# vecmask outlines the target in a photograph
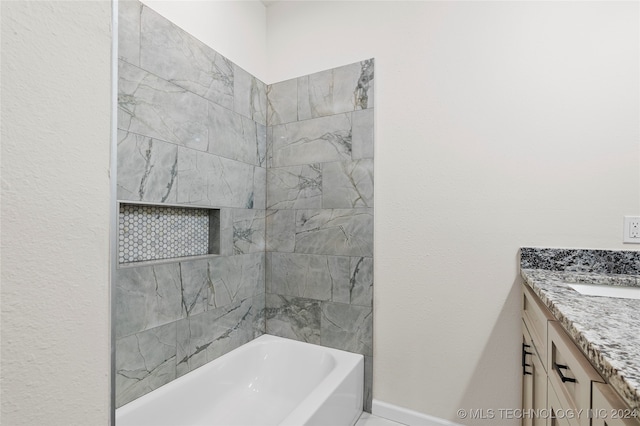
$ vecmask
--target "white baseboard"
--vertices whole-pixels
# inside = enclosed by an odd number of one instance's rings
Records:
[[[410,426],[459,426],[458,424],[439,418],[415,411],[374,399],[372,400],[372,414],[390,420]]]

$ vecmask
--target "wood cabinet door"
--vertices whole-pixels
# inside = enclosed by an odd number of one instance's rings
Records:
[[[541,360],[526,325],[523,322],[522,329],[523,338],[522,357],[523,388],[522,391],[523,399],[522,403],[523,411],[527,413],[538,413],[547,408],[547,374],[541,362]],[[547,423],[545,418],[528,415],[522,417],[522,426],[543,426]]]

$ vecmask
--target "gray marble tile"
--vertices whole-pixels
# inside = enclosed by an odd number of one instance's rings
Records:
[[[233,110],[263,125],[266,125],[267,103],[267,88],[265,84],[238,66],[234,64],[234,105]]]
[[[267,251],[289,252],[293,252],[295,248],[295,223],[296,210],[268,210],[266,217],[266,247]]]
[[[249,314],[246,318],[246,322],[242,325],[253,331],[253,338],[256,338],[265,333],[265,314],[266,304],[265,293],[261,293],[243,301],[243,303],[249,303],[251,306]],[[263,285],[261,290],[265,290]]]
[[[224,209],[220,209],[220,256],[229,256],[233,255],[233,212],[235,209],[222,208]]]
[[[208,143],[207,114],[207,101],[200,97],[141,69],[120,60],[119,65],[118,105],[118,128],[124,130],[143,135],[195,149],[206,151]]]
[[[267,179],[267,172],[266,168],[260,167],[254,167],[253,188],[253,194],[252,203],[248,206],[255,209],[266,209],[267,195],[266,183]]]
[[[265,249],[265,211],[255,209],[245,210],[233,210],[233,253],[237,254],[254,253],[258,252],[263,253]]]
[[[352,112],[352,157],[354,160],[366,158],[374,158],[374,108],[363,110]]]
[[[181,306],[181,283],[179,267],[176,263],[151,266],[137,267],[117,269],[115,279],[115,314],[116,320],[115,329],[117,338],[123,337],[175,321],[183,317]]]
[[[116,407],[119,407],[175,379],[176,375],[176,324],[175,322],[122,338],[116,340],[115,380],[116,394]]]
[[[320,338],[321,302],[313,300],[271,294],[267,293],[265,314],[266,320],[266,333],[278,336],[316,344],[320,344]]]
[[[359,353],[366,356],[373,356],[373,350],[372,338],[373,321],[372,308],[331,302],[322,302],[321,335],[321,345],[352,352]]]
[[[359,76],[355,92],[356,104],[356,110],[372,108],[375,106],[374,97],[375,92],[374,87],[374,71],[375,61],[373,58],[360,62],[360,76]]]
[[[312,112],[311,103],[309,98],[310,94],[309,80],[309,76],[304,76],[296,79],[297,81],[297,110],[298,120],[307,120],[314,117]]]
[[[372,306],[373,302],[374,274],[374,261],[372,257],[352,257],[350,263],[350,294],[349,303],[355,305]]]
[[[180,148],[178,154],[178,178],[177,201],[180,203],[195,204],[220,207],[250,208],[253,204],[254,181],[253,177],[255,167],[244,163],[228,159],[207,153],[184,148]]]
[[[250,318],[252,329],[254,333],[254,339],[266,333],[266,294],[264,293],[253,298],[251,311]]]
[[[370,257],[349,257],[349,276],[347,282],[335,282],[331,300],[335,302],[371,307],[373,298],[373,259]]]
[[[177,323],[177,344],[176,375],[179,377],[207,363],[207,350],[213,343],[216,339],[224,333],[224,328],[219,326],[220,318],[236,307],[229,306],[215,310],[204,312],[194,316],[182,320]]]
[[[258,156],[259,152],[256,124],[253,120],[227,109],[213,103],[209,103],[208,110],[209,141],[208,152],[228,158],[255,165],[259,164]]]
[[[349,285],[349,279],[350,257],[312,255],[289,253],[272,253],[270,265],[271,283],[267,291],[276,294],[318,300],[332,300],[334,289],[345,288]]]
[[[270,151],[272,167],[277,167],[324,162],[347,160],[351,160],[352,142],[352,134],[351,113],[347,113],[292,123],[273,126],[272,131]]]
[[[265,285],[265,253],[254,253],[253,254],[224,257],[215,257],[207,260],[208,266],[210,283],[208,289],[208,310],[217,308],[232,304],[238,303],[242,300],[264,293]]]
[[[140,22],[142,10],[142,4],[136,0],[120,0],[118,3],[118,58],[138,66],[140,62]]]
[[[267,208],[272,209],[309,209],[322,207],[322,190],[323,184],[321,163],[286,167],[273,168],[267,169]]]
[[[234,84],[234,76],[233,63],[177,26],[148,7],[143,7],[141,22],[140,59],[141,67],[175,84],[227,108],[233,108]]]
[[[266,167],[267,143],[267,126],[257,123],[256,124],[256,128],[257,150],[257,158],[258,160],[257,165],[261,167]]]
[[[297,121],[297,79],[289,80],[270,85],[267,87],[268,112],[267,121],[270,126]]]
[[[244,344],[261,334],[260,330],[256,330],[262,316],[263,304],[261,297],[247,299],[220,308],[214,309],[178,322],[177,327],[177,362],[176,368],[177,376],[181,376]]]
[[[267,251],[265,254],[265,292],[268,293],[268,289],[272,288],[271,287],[271,263],[272,253]]]
[[[192,316],[207,310],[209,303],[209,298],[210,288],[213,287],[212,278],[212,271],[207,259],[198,259],[200,260],[184,261],[179,263],[181,280],[181,304],[183,317]]]
[[[373,89],[374,63],[372,59],[324,71],[298,78],[298,119],[301,120],[326,116],[373,107]]]
[[[175,203],[176,199],[177,158],[178,150],[177,145],[163,142],[150,138],[119,130],[117,152],[118,156],[117,179],[117,198],[123,200]]]
[[[268,126],[266,130],[266,155],[265,162],[267,168],[271,168],[275,166],[273,166],[273,126]]]
[[[295,252],[300,253],[373,257],[373,209],[325,209],[323,210],[299,210],[296,214],[296,223]]]
[[[211,361],[223,355],[264,334],[264,293],[262,295],[243,300],[238,307],[227,315],[220,319],[222,327],[226,329],[211,346],[207,347],[207,359]]]
[[[324,163],[322,167],[322,174],[323,178],[322,187],[322,208],[346,208],[373,207],[374,189],[374,172],[372,159],[364,159],[362,160]]]

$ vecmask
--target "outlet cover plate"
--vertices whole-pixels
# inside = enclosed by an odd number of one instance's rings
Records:
[[[640,244],[640,216],[624,216],[624,224],[623,243]]]

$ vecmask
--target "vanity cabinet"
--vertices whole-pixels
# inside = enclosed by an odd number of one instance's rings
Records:
[[[640,420],[632,417],[633,412],[629,409],[610,385],[608,385],[565,331],[561,325],[528,286],[523,284],[522,328],[523,340],[522,346],[523,400],[523,411],[536,415],[523,415],[522,426],[546,425],[551,426],[640,426]]]
[[[523,286],[522,313],[522,331],[523,337],[522,350],[523,396],[523,408],[531,412],[539,412],[547,407],[547,365],[546,356],[548,322],[554,319],[553,317],[528,287]],[[523,416],[523,426],[542,426],[546,424],[546,419],[541,416]]]

